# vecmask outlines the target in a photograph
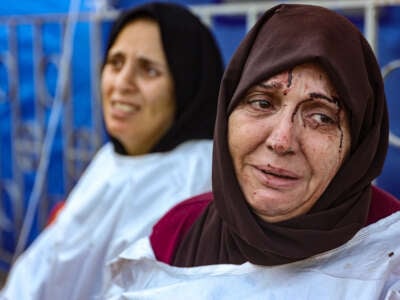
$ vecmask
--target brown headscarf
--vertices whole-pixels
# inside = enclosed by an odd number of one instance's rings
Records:
[[[388,145],[388,118],[382,78],[375,56],[360,31],[344,17],[330,10],[316,6],[283,4],[275,7],[266,12],[247,35],[235,53],[224,75],[220,92],[214,141],[213,174],[213,186],[214,200],[207,208],[204,214],[194,224],[178,248],[172,264],[179,266],[193,266],[224,263],[238,264],[248,261],[260,265],[274,265],[297,261],[339,246],[345,243],[365,224],[371,199],[371,182],[382,169]],[[229,115],[250,87],[276,74],[306,62],[319,62],[328,73],[348,114],[351,134],[351,149],[350,154],[313,208],[307,214],[277,223],[267,223],[256,216],[249,207],[237,181],[227,143],[227,125]]]

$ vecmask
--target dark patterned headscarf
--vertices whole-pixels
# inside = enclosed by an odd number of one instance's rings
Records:
[[[225,263],[239,264],[248,261],[260,265],[275,265],[297,261],[340,246],[353,237],[356,232],[365,225],[371,198],[371,181],[378,176],[383,166],[388,145],[388,116],[381,73],[373,52],[361,33],[344,17],[330,10],[315,6],[285,4],[274,7],[266,12],[247,35],[235,53],[223,77],[219,99],[214,144],[213,171],[213,186],[214,200],[190,230],[176,252],[173,264],[179,266],[192,266]],[[326,70],[348,115],[351,138],[351,149],[349,155],[313,208],[306,214],[279,223],[268,223],[257,217],[248,205],[237,181],[227,142],[227,131],[228,117],[250,87],[274,75],[307,62],[317,62]]]
[[[220,81],[223,71],[222,57],[213,36],[207,27],[192,13],[184,7],[177,4],[153,2],[139,6],[125,12],[117,18],[111,30],[106,50],[106,55],[114,43],[118,35],[125,26],[135,19],[142,17],[147,17],[153,19],[159,24],[163,49],[165,53],[168,65],[173,78],[176,98],[176,115],[172,126],[150,152],[160,152],[169,151],[181,143],[193,139],[212,139],[215,121],[218,92]],[[115,138],[111,137],[117,153],[126,154],[125,149]]]

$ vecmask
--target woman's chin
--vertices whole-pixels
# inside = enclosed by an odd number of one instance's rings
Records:
[[[254,212],[264,220],[268,222],[277,222],[289,219],[298,215],[304,212],[308,209],[308,205],[305,205],[306,202],[304,202],[305,197],[301,196],[301,193],[297,191],[283,191],[271,189],[264,189],[255,191],[251,195],[250,200],[248,200],[249,205],[252,207]]]

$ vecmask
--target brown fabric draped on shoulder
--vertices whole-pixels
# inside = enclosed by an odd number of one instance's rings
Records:
[[[382,169],[388,145],[388,120],[386,102],[380,68],[370,47],[358,29],[344,17],[330,10],[316,6],[283,4],[268,10],[260,19],[239,46],[225,72],[220,92],[214,141],[213,174],[213,190],[215,198],[188,233],[175,254],[173,266],[194,266],[225,263],[239,264],[248,261],[260,265],[276,265],[300,260],[339,246],[349,240],[365,224],[371,197],[371,182]],[[236,178],[227,143],[227,127],[228,117],[249,87],[278,73],[306,62],[319,62],[330,76],[349,117],[351,136],[351,152],[317,203],[307,214],[280,223],[268,223],[258,218],[248,206]]]

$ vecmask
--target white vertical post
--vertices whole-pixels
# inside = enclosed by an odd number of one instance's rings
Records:
[[[369,42],[371,46],[374,51],[376,56],[378,55],[378,23],[377,12],[378,8],[375,6],[373,1],[368,1],[364,9],[365,34],[366,38]]]
[[[246,32],[248,32],[253,26],[256,22],[258,18],[257,11],[258,10],[254,7],[250,7],[247,12],[246,17]]]

